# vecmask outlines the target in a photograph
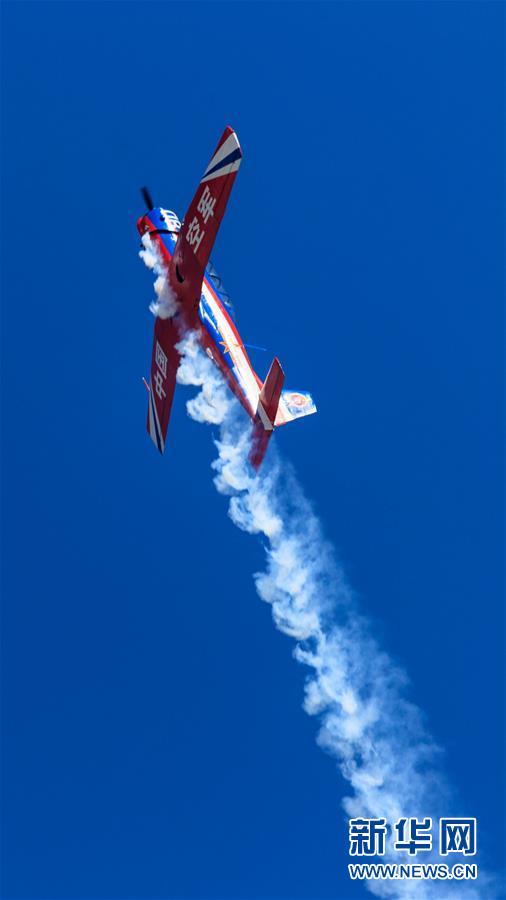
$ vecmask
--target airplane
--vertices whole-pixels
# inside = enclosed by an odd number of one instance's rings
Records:
[[[276,427],[317,411],[310,392],[284,389],[284,373],[276,356],[263,383],[255,372],[237,328],[235,312],[221,280],[210,260],[210,255],[242,158],[242,150],[234,130],[229,125],[224,131],[205,171],[182,224],[174,211],[154,207],[148,190],[143,187],[142,192],[148,211],[137,220],[137,227],[144,248],[150,248],[161,262],[170,293],[176,299],[174,315],[157,314],[155,321],[150,381],[145,383],[149,393],[147,430],[158,450],[163,454],[180,358],[177,346],[188,331],[195,331],[205,352],[219,369],[231,389],[253,421],[249,460],[254,469],[258,470],[264,458],[269,441]]]

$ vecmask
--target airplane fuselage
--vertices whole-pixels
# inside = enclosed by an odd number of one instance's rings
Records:
[[[146,383],[149,393],[147,431],[158,450],[163,454],[174,394],[184,350],[180,343],[188,332],[195,332],[206,353],[215,364],[253,422],[249,443],[248,459],[254,469],[259,470],[275,427],[316,412],[316,407],[309,392],[284,389],[285,376],[277,355],[273,359],[263,382],[255,372],[237,328],[233,307],[210,260],[212,250],[242,158],[242,151],[234,129],[227,125],[199,183],[182,223],[176,214],[162,208],[154,208],[149,191],[143,187],[142,196],[149,210],[136,221],[145,253],[140,253],[147,265],[157,271],[158,277],[155,286],[159,301],[151,306],[155,315],[150,378]]]

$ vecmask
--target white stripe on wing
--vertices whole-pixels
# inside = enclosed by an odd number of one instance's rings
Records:
[[[222,160],[226,158],[231,153],[240,146],[236,134],[232,133],[221,146],[217,151],[209,163],[204,173],[204,176]]]

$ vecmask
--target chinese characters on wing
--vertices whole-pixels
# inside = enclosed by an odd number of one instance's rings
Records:
[[[154,376],[154,388],[159,399],[163,399],[166,395],[163,386],[167,373],[167,357],[157,340],[155,348],[155,354],[156,370]]]
[[[216,203],[216,199],[212,194],[207,183],[198,202],[197,211],[201,216],[204,224],[206,225],[211,217],[214,217],[214,210]],[[196,254],[205,235],[205,231],[197,216],[194,216],[189,226],[185,237]]]

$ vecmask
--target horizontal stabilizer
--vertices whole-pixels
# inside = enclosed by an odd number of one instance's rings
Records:
[[[249,461],[255,470],[259,469],[265,456],[269,441],[273,433],[273,429],[266,430],[260,420],[257,420],[253,426],[251,438],[251,447],[249,455]]]
[[[316,405],[310,393],[306,391],[295,391],[286,389],[282,390],[280,399],[274,424],[278,426],[302,417],[316,413],[317,409]]]

